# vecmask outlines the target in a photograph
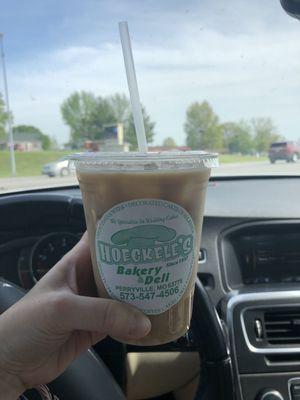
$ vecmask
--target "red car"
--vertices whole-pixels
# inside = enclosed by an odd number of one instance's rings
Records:
[[[270,145],[269,154],[269,158],[271,163],[275,163],[278,160],[285,160],[288,162],[296,162],[300,156],[300,146],[296,143],[294,142],[289,141],[285,142],[281,142],[273,143]]]

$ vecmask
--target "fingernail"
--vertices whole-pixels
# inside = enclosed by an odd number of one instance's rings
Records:
[[[150,331],[151,327],[151,323],[149,319],[149,318],[142,314],[135,314],[134,318],[135,322],[131,329],[130,330],[130,336],[138,338],[140,337],[144,337]]]

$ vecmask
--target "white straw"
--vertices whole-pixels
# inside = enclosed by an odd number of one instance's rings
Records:
[[[127,79],[130,95],[132,110],[136,132],[139,150],[141,152],[147,152],[148,148],[143,118],[142,110],[140,101],[138,88],[134,64],[132,50],[127,21],[119,22],[119,28],[120,36],[122,47]]]

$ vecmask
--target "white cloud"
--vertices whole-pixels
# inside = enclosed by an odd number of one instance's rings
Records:
[[[193,101],[206,99],[210,101],[222,120],[231,120],[256,116],[271,116],[280,129],[281,133],[291,137],[298,137],[300,92],[300,77],[299,73],[300,59],[300,26],[291,22],[287,16],[287,30],[283,25],[266,27],[258,23],[243,31],[242,20],[239,24],[241,32],[229,34],[213,27],[200,29],[193,16],[192,23],[183,22],[182,17],[177,20],[177,40],[173,36],[173,45],[161,38],[160,44],[151,45],[135,40],[133,47],[142,101],[156,123],[156,142],[160,143],[164,137],[172,135],[180,143],[184,142],[183,126],[186,107]],[[125,73],[121,51],[121,46],[117,43],[108,42],[98,46],[71,46],[40,54],[35,58],[13,66],[9,72],[11,101],[16,124],[26,123],[36,125],[48,134],[55,135],[61,143],[68,140],[68,130],[62,121],[59,108],[62,100],[75,90],[88,90],[100,95],[107,95],[117,92],[127,92]]]

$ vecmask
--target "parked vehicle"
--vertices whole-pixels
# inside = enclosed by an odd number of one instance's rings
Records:
[[[67,156],[62,158],[55,162],[49,163],[44,165],[42,169],[42,174],[44,175],[48,175],[49,177],[62,176],[67,176],[74,172],[74,168],[73,163],[69,163],[69,157]]]
[[[294,142],[288,141],[286,142],[279,142],[273,143],[270,145],[269,154],[269,158],[271,163],[275,163],[278,160],[285,160],[288,162],[297,162],[300,156],[300,145]]]

